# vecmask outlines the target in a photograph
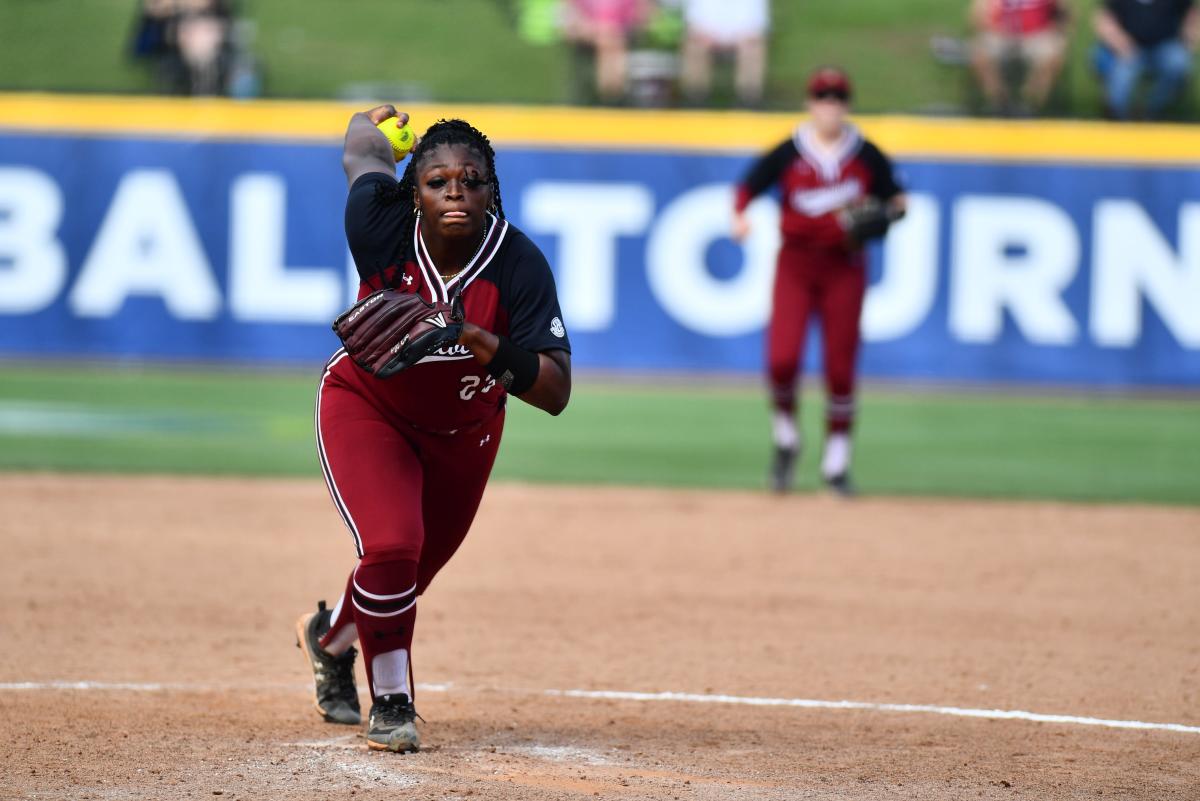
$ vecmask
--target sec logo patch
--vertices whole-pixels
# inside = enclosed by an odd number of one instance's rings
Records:
[[[565,336],[565,328],[560,318],[554,317],[551,322],[550,327],[551,333],[556,337],[561,338]]]

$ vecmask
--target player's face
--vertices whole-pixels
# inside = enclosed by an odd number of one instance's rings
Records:
[[[813,125],[822,135],[833,136],[840,132],[845,123],[848,107],[848,101],[843,97],[830,94],[808,98],[808,107]]]
[[[484,158],[466,145],[440,145],[424,157],[418,169],[416,190],[418,203],[423,216],[422,230],[429,234],[449,238],[477,238],[482,235],[486,211],[492,204],[492,189]]]

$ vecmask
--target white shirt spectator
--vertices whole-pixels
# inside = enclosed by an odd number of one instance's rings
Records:
[[[731,46],[744,39],[764,37],[769,30],[769,0],[740,0],[733,2],[726,0],[684,0],[684,19],[689,31],[706,37],[721,45]]]

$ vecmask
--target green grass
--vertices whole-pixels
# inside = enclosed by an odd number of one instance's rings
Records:
[[[243,3],[244,14],[258,25],[255,51],[266,66],[265,90],[269,96],[329,98],[351,83],[418,84],[439,101],[558,103],[570,100],[570,62],[566,45],[529,45],[518,36],[508,3],[495,0],[445,0],[435,3],[412,0],[258,0]],[[836,63],[848,67],[858,84],[858,108],[863,111],[918,112],[962,106],[968,83],[963,70],[937,65],[930,52],[930,38],[935,35],[962,36],[966,31],[966,0],[841,0],[834,2],[773,2],[774,21],[769,60],[768,105],[793,110],[802,104],[805,77],[817,64]],[[147,71],[127,56],[135,4],[129,0],[4,0],[0,5],[0,90],[147,92],[153,84]],[[1074,116],[1095,116],[1099,110],[1097,89],[1086,62],[1092,38],[1090,15],[1098,0],[1077,0],[1063,113]],[[726,71],[718,71],[718,82],[728,83]]]
[[[869,493],[1200,504],[1200,401],[1190,398],[1162,399],[1082,396],[990,396],[981,392],[900,391],[869,387],[863,394],[857,446],[857,479]],[[0,469],[318,476],[311,429],[315,375],[129,368],[7,366],[0,369]],[[578,383],[570,408],[557,420],[514,401],[495,477],[526,481],[735,488],[763,487],[768,448],[766,402],[755,384],[710,387],[609,383],[586,379]],[[819,441],[821,403],[811,396],[804,405],[804,424],[812,442]],[[808,448],[800,488],[815,489],[816,447]]]

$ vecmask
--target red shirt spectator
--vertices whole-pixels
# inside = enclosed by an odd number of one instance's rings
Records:
[[[1062,12],[1058,0],[986,0],[987,6],[986,12],[989,29],[997,33],[1012,35],[1028,35],[1057,28],[1059,18]]]
[[[977,33],[973,46],[972,65],[991,111],[1004,114],[1032,112],[1044,106],[1064,65],[1066,50],[1066,38],[1062,27],[1066,16],[1066,0],[973,0],[970,17]],[[1019,99],[1013,99],[1003,65],[1017,59],[1027,65],[1025,80],[1020,89]]]

